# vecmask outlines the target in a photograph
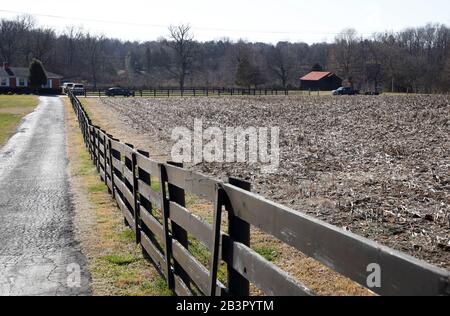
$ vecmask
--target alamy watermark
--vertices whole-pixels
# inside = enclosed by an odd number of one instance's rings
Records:
[[[369,274],[366,280],[367,286],[369,289],[380,288],[381,288],[381,268],[379,264],[375,263],[370,263],[367,267],[366,271],[370,273]]]
[[[216,127],[211,127],[204,129],[202,120],[195,119],[193,130],[183,127],[173,128],[171,136],[172,140],[176,142],[172,148],[171,157],[174,162],[199,164],[203,162],[214,163],[236,163],[261,164],[261,173],[276,173],[279,167],[280,159],[279,139],[280,131],[279,127],[249,127],[245,128],[239,127],[227,127],[223,129]]]
[[[81,287],[81,269],[80,265],[76,263],[71,263],[73,264],[69,264],[66,268],[67,276],[67,287],[72,288],[77,288]]]

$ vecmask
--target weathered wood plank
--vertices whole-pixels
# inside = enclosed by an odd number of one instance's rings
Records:
[[[123,175],[127,180],[129,184],[133,185],[134,181],[134,177],[132,172],[125,166],[124,165],[123,171]]]
[[[267,295],[272,296],[310,296],[315,294],[305,286],[293,278],[283,270],[268,261],[251,249],[241,243],[233,242],[228,238],[224,238],[223,244],[227,246],[223,250],[224,261],[229,264],[237,271],[248,280],[254,284]]]
[[[143,182],[144,181],[139,180],[138,182],[138,186],[139,194],[140,194],[151,203],[156,208],[161,209],[161,197],[160,192],[157,192],[153,190],[150,186]]]
[[[120,209],[122,210],[122,212],[128,223],[133,230],[134,232],[135,228],[135,222],[133,216],[130,212],[125,204],[122,200],[119,195],[116,195],[116,200],[118,204]]]
[[[130,160],[132,160],[132,156],[135,151],[130,147],[125,144],[124,144],[122,148],[122,151],[121,152],[123,156],[124,156]]]
[[[135,206],[133,193],[127,188],[125,184],[122,183],[121,188],[122,186],[121,191],[123,195],[132,209],[133,211]]]
[[[122,188],[123,184],[121,180],[116,176],[118,175],[114,175],[114,182],[115,186],[118,191],[122,192]]]
[[[140,209],[141,219],[143,222],[156,237],[162,242],[163,246],[165,246],[164,237],[164,230],[162,224],[159,223],[154,216],[151,215],[146,209],[141,206]]]
[[[199,288],[204,294],[207,294],[209,289],[209,271],[194,257],[177,241],[173,239],[172,244],[173,257],[183,268],[187,272],[189,276],[192,280]],[[217,296],[220,296],[222,292],[225,288],[224,285],[219,282],[216,290]]]
[[[157,162],[150,159],[139,153],[136,154],[137,163],[138,167],[146,172],[152,176],[158,176],[159,172],[159,168]]]
[[[119,160],[113,157],[112,158],[112,163],[114,168],[118,170],[122,173],[123,171],[123,166],[124,166],[122,162]]]
[[[165,276],[167,276],[167,272],[165,260],[163,255],[152,242],[144,232],[141,232],[141,244],[154,263],[163,274]]]
[[[407,255],[398,252],[374,242],[341,229],[309,216],[228,184],[223,185],[236,216],[285,242],[334,270],[350,278],[360,284],[366,286],[367,279],[371,272],[367,272],[369,265],[376,263],[381,267],[383,281],[380,288],[371,289],[381,295],[442,295],[449,294],[450,288],[450,273]]]
[[[111,142],[111,147],[112,149],[121,153],[123,152],[123,147],[126,146],[122,143],[118,141],[112,139]]]
[[[113,188],[111,178],[108,177],[107,180],[107,185],[108,187],[112,192]]]
[[[107,174],[110,179],[111,177],[111,168],[109,163],[107,163],[105,169]]]
[[[174,274],[174,289],[175,293],[179,296],[185,296],[183,297],[192,296],[194,295],[192,293],[180,277],[176,274]]]
[[[185,190],[187,192],[208,200],[214,203],[215,191],[215,184],[220,182],[214,179],[198,173],[167,164],[165,165],[167,172],[168,182],[180,188]]]
[[[105,153],[105,146],[100,142],[98,147],[100,151],[100,153],[104,155]]]
[[[192,236],[200,241],[207,246],[209,250],[212,250],[212,239],[213,233],[211,224],[205,222],[195,215],[187,210],[186,208],[182,207],[176,203],[170,201],[170,216],[171,220],[175,222],[189,232]]]

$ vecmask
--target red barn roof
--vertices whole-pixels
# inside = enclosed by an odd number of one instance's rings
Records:
[[[331,75],[333,75],[334,74],[330,72],[314,71],[313,71],[301,78],[300,79],[300,80],[311,81],[317,81],[322,79]]]

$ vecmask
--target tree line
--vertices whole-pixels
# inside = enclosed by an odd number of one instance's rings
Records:
[[[299,78],[312,70],[324,70],[334,72],[344,80],[345,84],[363,90],[405,91],[430,93],[439,92],[448,92],[450,88],[450,31],[446,25],[429,24],[422,27],[410,28],[397,32],[380,32],[368,37],[361,37],[354,29],[347,29],[338,34],[333,43],[318,43],[310,45],[305,43],[280,42],[275,45],[266,43],[254,43],[243,41],[234,42],[228,39],[203,42],[196,41],[189,24],[169,27],[167,38],[144,42],[124,41],[90,33],[75,27],[70,27],[61,32],[39,26],[31,16],[20,16],[13,19],[0,19],[0,58],[14,66],[28,66],[33,59],[41,60],[48,70],[63,75],[66,79],[85,82],[90,86],[97,87],[109,85],[119,85],[131,87],[217,87],[298,88],[300,84]]]

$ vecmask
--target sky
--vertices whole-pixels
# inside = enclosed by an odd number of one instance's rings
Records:
[[[317,42],[332,42],[337,34],[347,28],[354,28],[360,34],[367,37],[375,32],[388,31],[398,31],[407,27],[422,26],[429,22],[450,25],[450,0],[342,0],[338,1],[324,0],[228,0],[224,1],[210,0],[158,0],[129,0],[125,1],[95,0],[57,1],[51,0],[23,0],[19,1],[3,1],[0,5],[0,18],[13,18],[19,13],[27,13],[35,16],[39,25],[51,27],[61,32],[69,26],[81,27],[91,33],[133,41],[155,40],[168,35],[167,26],[190,23],[196,40],[205,41],[226,38],[233,40],[243,39],[248,41],[275,43],[279,41],[305,42],[310,44]]]

